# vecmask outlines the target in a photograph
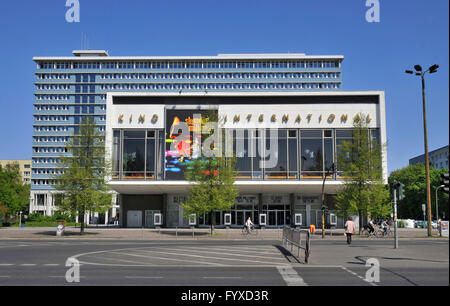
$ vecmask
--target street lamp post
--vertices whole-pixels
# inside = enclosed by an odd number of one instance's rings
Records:
[[[333,162],[331,166],[325,173],[322,186],[322,238],[325,238],[325,213],[324,208],[326,211],[325,204],[325,193],[324,191],[325,183],[327,176],[331,173],[334,177],[335,169],[335,165]]]
[[[445,185],[441,185],[437,187],[436,190],[436,196],[435,200],[436,206],[436,222],[437,222],[439,218],[438,213],[438,189],[441,188],[445,187]]]
[[[422,85],[423,114],[424,136],[425,158],[426,183],[427,201],[427,206],[428,222],[427,226],[428,232],[428,236],[431,237],[432,235],[431,212],[431,190],[430,185],[429,162],[428,146],[427,131],[426,111],[425,94],[425,81],[424,77],[426,73],[435,73],[440,66],[436,64],[430,67],[426,71],[422,71],[422,67],[419,65],[415,65],[414,68],[416,71],[415,75],[421,77]],[[414,74],[413,70],[406,70],[405,72],[409,74]]]

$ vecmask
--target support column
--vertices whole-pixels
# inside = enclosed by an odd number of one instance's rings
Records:
[[[262,193],[259,193],[258,196],[258,206],[257,221],[259,225],[259,214],[262,214],[263,212],[263,197]],[[268,216],[266,216],[266,222],[267,224],[267,220]]]
[[[289,197],[290,201],[290,226],[292,227],[296,226],[294,224],[295,219],[294,221],[295,213],[294,215],[295,209],[295,194],[291,193]]]
[[[311,204],[307,203],[309,204],[306,204],[306,224],[308,228],[309,228],[309,227],[311,223]]]

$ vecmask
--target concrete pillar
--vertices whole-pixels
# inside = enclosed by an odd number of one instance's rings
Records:
[[[311,223],[311,206],[310,204],[306,204],[306,224],[308,228],[309,228],[309,227]]]
[[[290,226],[292,227],[296,226],[294,224],[294,220],[295,202],[295,194],[291,193],[289,196],[290,208]]]
[[[258,196],[258,209],[257,218],[256,216],[255,225],[257,221],[258,225],[259,223],[259,214],[263,213],[263,197],[262,193],[259,193]],[[266,216],[266,222],[267,224],[267,220],[268,216]]]
[[[105,219],[104,224],[107,225],[108,224],[109,216],[109,211],[108,209],[105,213]]]

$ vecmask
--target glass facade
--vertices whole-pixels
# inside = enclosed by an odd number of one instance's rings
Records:
[[[233,131],[233,155],[237,157],[236,167],[238,172],[236,179],[241,180],[322,180],[324,176],[328,175],[327,179],[334,179],[328,174],[334,162],[337,168],[337,179],[341,177],[336,155],[342,141],[352,141],[352,130],[346,129],[280,129],[274,132],[269,130],[249,130],[239,129]],[[166,135],[163,130],[124,130],[113,131],[113,180],[183,180],[183,169],[179,165],[180,156],[174,159],[175,163],[167,153],[169,148]],[[371,129],[370,132],[374,139],[378,139],[379,129]],[[177,166],[178,171],[169,170],[172,164]]]

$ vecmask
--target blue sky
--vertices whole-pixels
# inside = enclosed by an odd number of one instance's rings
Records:
[[[66,23],[66,0],[54,0],[32,1],[0,1],[0,25],[1,37],[0,60],[0,159],[31,159],[33,101],[35,65],[32,56],[71,56],[72,49],[81,49],[81,32],[88,35],[90,49],[105,49],[114,56],[139,55],[153,56],[164,55],[215,55],[219,53],[295,53],[344,55],[343,70],[343,90],[385,90],[386,96],[388,151],[388,166],[390,171],[406,166],[409,159],[424,152],[420,78],[405,74],[404,69],[410,69],[416,64],[428,67],[436,63],[440,65],[439,73],[426,76],[429,150],[449,144],[449,0],[381,0],[380,23],[368,23],[365,19],[365,0],[195,0],[81,0],[81,23]]]

